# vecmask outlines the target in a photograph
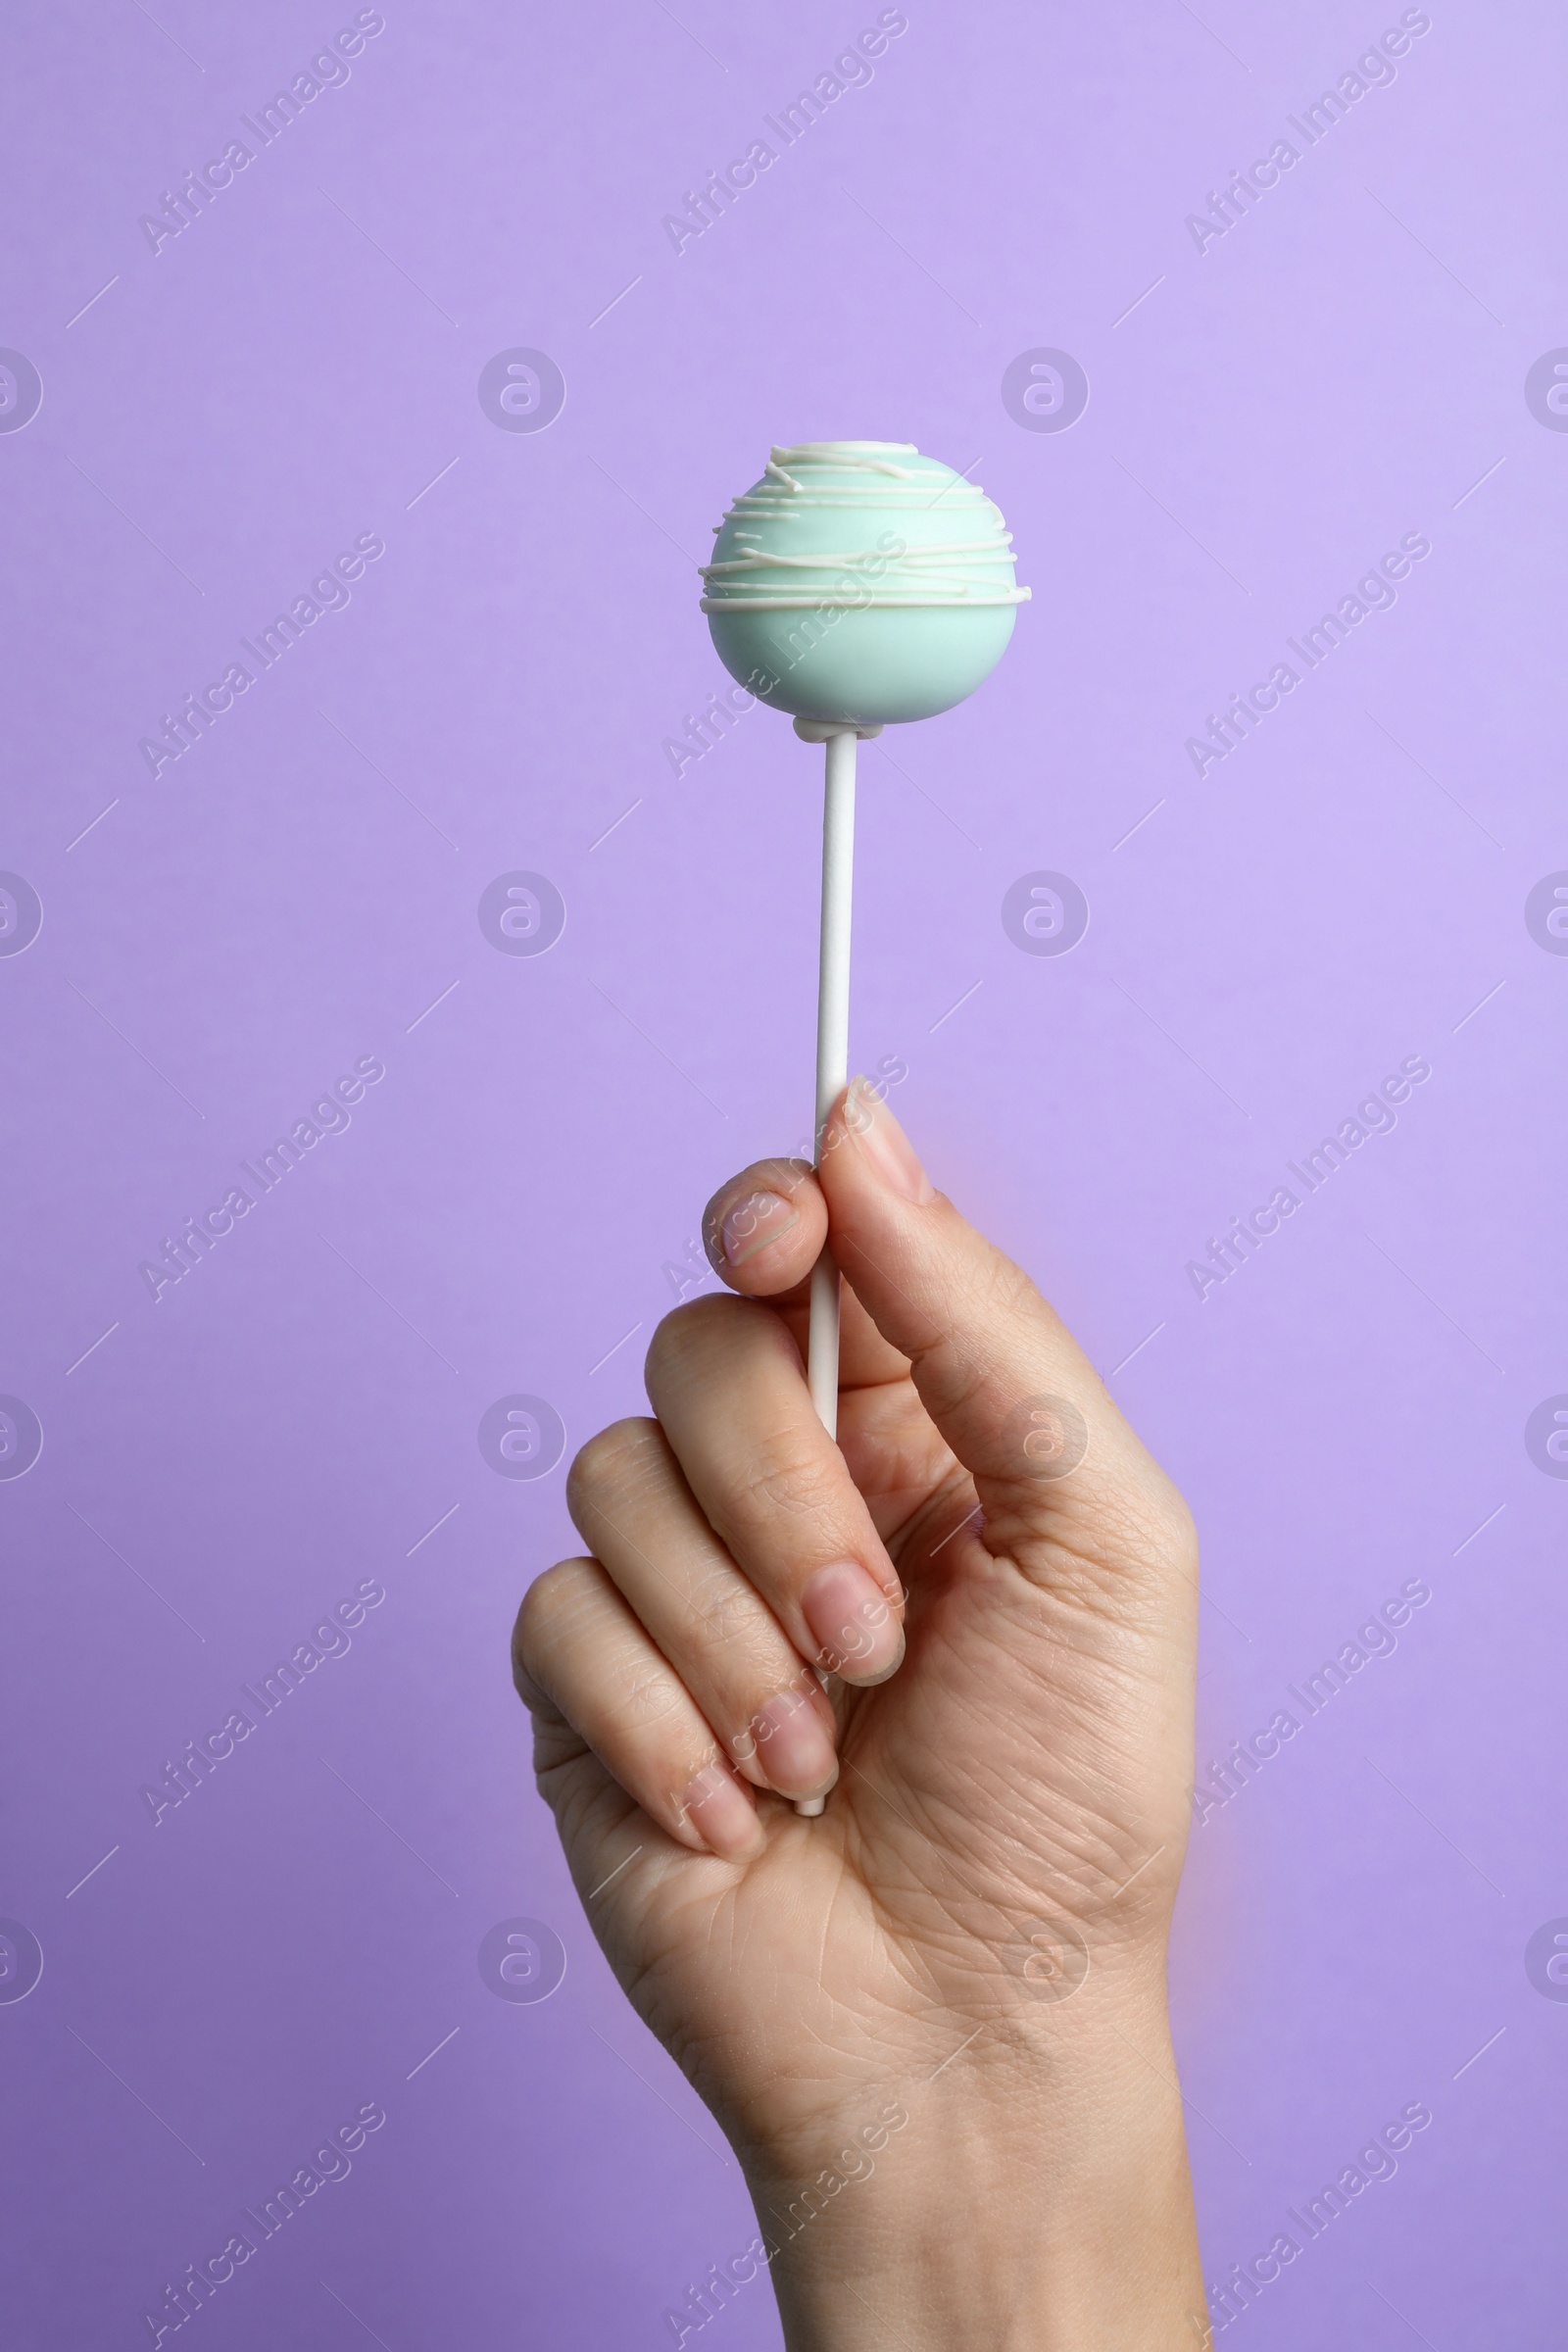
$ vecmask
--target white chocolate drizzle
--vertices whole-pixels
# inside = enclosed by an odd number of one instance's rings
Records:
[[[734,501],[718,531],[730,552],[700,569],[706,587],[701,606],[706,612],[811,609],[974,608],[1017,605],[1032,595],[1015,584],[1011,541],[1000,512],[981,489],[949,470],[899,462],[920,455],[913,444],[829,442],[773,447],[760,481]],[[826,511],[845,514],[847,539],[863,538],[847,550],[790,552],[775,541],[797,518]],[[952,513],[956,535],[937,541],[907,540],[897,526],[900,518],[915,529],[939,506]],[[869,527],[877,520],[885,525],[873,542]]]

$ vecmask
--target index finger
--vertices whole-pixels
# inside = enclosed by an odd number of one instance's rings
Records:
[[[827,1239],[828,1211],[817,1174],[802,1159],[771,1157],[752,1163],[715,1193],[704,1213],[702,1231],[709,1261],[730,1289],[745,1297],[765,1300],[781,1313],[805,1355],[810,1272]],[[846,1281],[842,1301],[840,1375],[843,1388],[863,1388],[907,1378],[907,1360],[879,1332]]]

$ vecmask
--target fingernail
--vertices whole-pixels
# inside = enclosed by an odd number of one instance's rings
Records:
[[[770,1786],[782,1794],[807,1796],[824,1790],[837,1778],[837,1761],[831,1734],[809,1697],[800,1689],[788,1689],[772,1697],[753,1718],[749,1729],[757,1743],[756,1754]]]
[[[855,1684],[884,1680],[899,1662],[904,1648],[903,1629],[886,1595],[863,1566],[848,1561],[821,1568],[811,1577],[802,1595],[802,1611],[819,1649],[815,1663]]]
[[[916,1205],[923,1205],[934,1198],[934,1192],[920,1162],[897,1119],[864,1078],[857,1078],[850,1090],[845,1119],[855,1134],[860,1149],[882,1180],[899,1196]]]
[[[732,1205],[723,1217],[720,1228],[720,1244],[725,1263],[733,1270],[783,1234],[798,1221],[798,1210],[779,1194],[758,1190]]]
[[[723,1858],[734,1858],[756,1846],[761,1831],[752,1803],[722,1764],[712,1763],[696,1776],[687,1788],[679,1808],[682,1820],[690,1819],[712,1851]]]

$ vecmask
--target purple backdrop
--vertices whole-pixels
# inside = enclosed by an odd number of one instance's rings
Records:
[[[1568,1503],[1561,1199],[1563,543],[1568,416],[1559,11],[1150,0],[1120,10],[446,6],[23,5],[7,34],[0,166],[12,233],[0,326],[10,710],[0,907],[9,1181],[0,1423],[13,1823],[0,1889],[0,2032],[14,2093],[3,2157],[19,2346],[135,2345],[191,2264],[222,2278],[184,2325],[211,2347],[660,2345],[684,2286],[751,2234],[740,2176],[598,1958],[531,1782],[505,1641],[525,1582],[573,1544],[558,1452],[642,1401],[640,1356],[658,1316],[701,1285],[700,1207],[728,1171],[799,1141],[809,1117],[818,763],[771,713],[694,731],[720,687],[692,567],[773,438],[904,437],[976,474],[1005,512],[1033,596],[1004,665],[970,706],[865,754],[854,1036],[947,1190],[1037,1274],[1194,1502],[1205,1544],[1200,1810],[1175,1943],[1176,2009],[1209,2278],[1293,2233],[1302,2250],[1235,2325],[1272,2346],[1545,2347],[1560,2340],[1568,1952],[1560,1525]],[[1315,2234],[1289,2219],[1412,2106],[1432,2120]],[[1091,912],[1072,936],[1003,912],[1014,883],[1067,875]],[[737,2352],[778,2340],[761,2282],[709,2331]],[[270,2235],[243,2220],[306,2166],[329,2175]]]

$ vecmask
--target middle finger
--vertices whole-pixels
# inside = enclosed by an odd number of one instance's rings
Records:
[[[845,1460],[811,1407],[798,1349],[774,1311],[745,1299],[710,1296],[691,1301],[660,1324],[645,1368],[650,1398],[688,1482],[707,1518],[804,1655],[856,1685],[879,1683],[894,1671],[903,1655],[902,1586]]]

